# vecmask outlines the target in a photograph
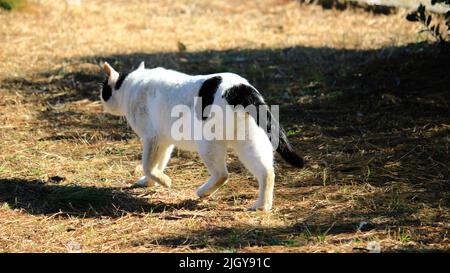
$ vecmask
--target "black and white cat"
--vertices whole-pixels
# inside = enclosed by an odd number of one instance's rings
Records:
[[[226,163],[227,149],[233,149],[243,164],[256,178],[259,184],[258,199],[251,209],[269,211],[272,206],[275,175],[273,153],[274,149],[291,165],[301,168],[304,160],[294,152],[277,120],[269,113],[268,123],[271,129],[269,134],[262,127],[257,117],[244,112],[233,124],[228,121],[222,123],[224,116],[218,115],[207,115],[203,112],[208,105],[221,109],[232,106],[267,106],[260,93],[243,78],[233,73],[223,73],[193,76],[163,68],[145,69],[143,61],[139,68],[128,74],[120,74],[106,62],[103,67],[107,77],[103,84],[100,96],[105,112],[115,115],[124,116],[131,127],[143,141],[143,149],[142,164],[145,175],[136,182],[136,186],[154,186],[155,182],[166,187],[171,187],[171,179],[163,172],[169,160],[174,147],[184,150],[197,151],[204,162],[210,174],[209,180],[197,189],[197,196],[204,197],[212,195],[216,190],[227,182],[228,174]],[[174,135],[174,125],[180,121],[173,113],[173,109],[181,105],[195,113],[199,113],[195,102],[195,98],[202,98],[202,111],[200,116],[195,114],[183,126],[197,124],[204,126],[206,122],[214,121],[224,125],[224,129],[231,130],[234,137],[222,139],[182,138]],[[245,138],[236,138],[236,132],[245,127],[239,124],[246,124]],[[270,139],[276,133],[279,140],[276,148]]]

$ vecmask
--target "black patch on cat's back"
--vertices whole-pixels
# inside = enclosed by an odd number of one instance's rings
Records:
[[[218,88],[222,81],[222,77],[220,76],[215,76],[205,80],[202,84],[201,89],[200,87],[198,95],[202,100],[202,106],[201,113],[198,113],[198,116],[205,120],[207,119],[207,117],[203,117],[203,113],[205,108],[213,103],[215,94]]]
[[[265,105],[264,101],[261,94],[254,88],[248,85],[242,84],[234,86],[225,91],[222,97],[226,99],[229,104],[235,107],[238,105],[242,105],[244,108],[250,105],[260,106],[261,105]]]
[[[108,83],[108,79],[106,79],[103,83],[101,95],[102,95],[102,99],[106,102],[112,95],[112,89]]]
[[[264,101],[262,96],[256,89],[251,86],[243,84],[238,84],[226,90],[222,96],[228,103],[230,105],[235,107],[239,105],[243,106],[245,108],[250,105],[254,105],[257,109],[256,110],[256,116],[253,116],[260,127],[264,126],[267,128],[267,132],[271,131],[271,122],[272,117],[270,113],[271,112],[267,112],[267,119],[265,124],[261,124],[260,120],[260,116],[259,107],[266,107],[266,110],[269,111],[268,107]]]
[[[128,73],[122,73],[124,74],[120,74],[118,79],[115,85],[115,89],[117,90],[120,89],[121,86],[123,82],[126,78],[128,75]]]

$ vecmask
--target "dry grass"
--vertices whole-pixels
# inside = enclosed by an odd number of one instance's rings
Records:
[[[380,242],[383,251],[448,251],[449,247],[449,118],[446,70],[435,60],[423,57],[433,56],[433,46],[405,46],[426,38],[417,35],[417,26],[405,21],[405,10],[385,17],[352,10],[341,11],[323,10],[314,6],[301,6],[295,1],[199,1],[190,1],[86,1],[79,7],[68,7],[56,1],[30,1],[30,6],[19,12],[0,12],[0,251],[9,252],[174,252],[236,251],[268,252],[343,252],[362,251],[370,241]],[[207,171],[196,155],[177,151],[166,172],[174,181],[173,189],[129,189],[129,184],[139,177],[140,142],[122,120],[103,114],[99,103],[97,82],[103,79],[97,63],[107,59],[124,70],[136,65],[144,58],[150,66],[162,65],[192,73],[208,73],[227,70],[237,72],[250,79],[264,94],[271,104],[281,104],[281,117],[295,145],[308,158],[309,166],[299,171],[279,162],[276,167],[277,179],[274,212],[267,214],[246,211],[258,193],[256,182],[231,154],[229,161],[231,182],[209,201],[197,201],[193,190],[207,179]],[[370,222],[369,228],[358,231],[360,221]],[[178,52],[179,41],[186,46],[187,52]]]

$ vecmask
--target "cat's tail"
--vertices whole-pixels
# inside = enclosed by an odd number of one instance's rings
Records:
[[[278,130],[271,130],[271,133],[274,132],[271,136],[271,141],[275,137],[277,137],[274,134],[278,133],[278,138],[279,138],[278,145],[276,148],[276,150],[285,161],[286,161],[294,167],[303,168],[304,164],[304,162],[303,158],[294,151],[293,148],[288,140],[285,132],[279,123],[275,120],[270,121],[275,124],[276,122],[276,128],[278,125]],[[272,114],[268,115],[272,117]],[[274,143],[273,140],[272,143]]]
[[[295,167],[302,168],[304,165],[304,159],[294,151],[288,139],[284,130],[270,111],[261,94],[253,87],[245,84],[239,84],[225,91],[222,97],[226,99],[229,104],[234,106],[241,105],[244,107],[251,105],[258,107],[266,107],[267,119],[265,120],[258,116],[260,112],[257,109],[256,117],[255,119],[258,125],[262,128],[266,127],[266,131],[275,149],[285,161]],[[273,141],[277,139],[279,141]]]

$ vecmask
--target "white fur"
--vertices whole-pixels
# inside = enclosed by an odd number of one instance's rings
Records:
[[[167,187],[171,187],[171,179],[163,173],[174,147],[190,151],[197,151],[207,167],[210,174],[208,181],[198,188],[197,193],[198,197],[205,197],[211,195],[227,182],[228,174],[226,163],[227,148],[233,149],[247,169],[255,176],[259,184],[259,190],[258,199],[251,209],[270,210],[272,205],[274,182],[273,153],[272,145],[266,134],[256,123],[254,119],[247,115],[242,116],[249,124],[249,131],[253,136],[247,140],[188,140],[176,141],[171,135],[171,127],[176,118],[171,117],[171,109],[177,105],[186,105],[193,109],[194,97],[198,96],[198,92],[205,79],[219,74],[222,78],[222,82],[219,86],[215,95],[214,104],[223,107],[228,103],[222,98],[222,94],[231,87],[238,84],[250,85],[247,80],[235,74],[227,73],[191,76],[186,74],[162,68],[146,69],[142,63],[139,68],[128,75],[119,90],[113,89],[112,97],[106,102],[101,99],[106,112],[116,115],[125,116],[130,125],[143,141],[143,155],[142,162],[145,176],[136,182],[135,186],[152,186],[154,182]],[[105,69],[110,76],[108,83],[113,87],[117,79],[114,69],[108,65]],[[112,70],[109,74],[108,68]]]

